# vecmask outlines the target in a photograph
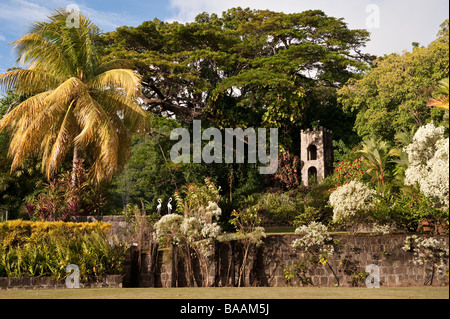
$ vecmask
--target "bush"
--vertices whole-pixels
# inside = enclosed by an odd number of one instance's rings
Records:
[[[375,200],[376,192],[368,187],[366,184],[356,181],[352,181],[339,187],[330,194],[329,203],[333,208],[333,222],[346,221],[351,221],[355,225],[355,218],[360,218],[364,219],[372,207]]]
[[[0,249],[1,253],[0,266],[0,276],[15,277],[42,276],[49,276],[60,281],[68,275],[65,270],[66,266],[70,264],[76,264],[80,270],[80,279],[85,282],[97,281],[107,274],[116,274],[121,273],[126,249],[124,245],[118,241],[117,237],[108,237],[109,224],[99,222],[93,223],[36,222],[17,220],[2,223],[0,227]]]
[[[253,209],[257,211],[263,219],[265,221],[272,221],[278,224],[291,224],[300,209],[301,204],[297,202],[295,198],[290,197],[288,193],[264,193],[262,194],[253,194],[249,196],[243,201],[240,204],[240,210]]]
[[[442,126],[437,128],[431,123],[419,128],[415,134],[412,143],[404,149],[408,156],[409,165],[405,172],[405,185],[418,185],[421,192],[431,200],[435,206],[448,210],[449,208],[449,138],[444,138],[444,134],[445,128]]]
[[[277,181],[283,188],[288,189],[292,189],[297,187],[301,184],[300,177],[300,161],[298,157],[293,155],[286,151],[278,160],[278,169],[274,177],[275,181]]]
[[[80,157],[76,166],[76,183],[73,185],[73,179],[72,172],[68,171],[61,174],[56,178],[43,185],[43,189],[37,194],[32,195],[25,197],[25,210],[31,220],[50,221],[68,221],[71,216],[81,215],[85,216],[93,214],[99,214],[105,202],[101,189],[95,187],[87,181],[88,174],[87,170],[83,167],[83,161]]]

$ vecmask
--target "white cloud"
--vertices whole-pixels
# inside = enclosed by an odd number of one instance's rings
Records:
[[[121,13],[109,11],[100,11],[83,5],[79,5],[80,11],[85,15],[89,17],[95,24],[106,32],[115,30],[117,27],[125,25],[131,25],[136,24],[136,19],[130,16],[125,15]],[[139,21],[139,24],[143,22]]]
[[[6,41],[6,37],[1,34],[0,35],[0,41]]]
[[[422,45],[426,45],[434,39],[441,23],[448,18],[448,9],[449,5],[447,0],[414,0],[410,1],[402,0],[301,0],[230,0],[226,1],[220,0],[170,0],[170,8],[176,13],[169,21],[178,21],[182,22],[193,21],[196,15],[204,11],[220,14],[230,8],[239,6],[243,8],[249,7],[253,9],[267,9],[287,13],[300,12],[311,9],[319,9],[324,11],[327,15],[344,19],[352,29],[361,28],[367,29],[366,20],[371,13],[366,11],[367,5],[376,4],[380,10],[380,28],[368,29],[371,33],[371,40],[364,51],[379,55],[388,54],[394,52],[400,52],[407,49],[411,50],[411,42],[418,42]]]
[[[35,21],[41,21],[45,19],[51,11],[44,6],[24,0],[11,0],[6,2],[2,2],[0,5],[0,18],[1,20],[13,22],[12,24],[1,24],[5,27],[16,30],[19,27],[23,29],[30,24]]]
[[[102,29],[108,31],[112,31],[117,27],[123,25],[128,25],[137,22],[130,17],[119,12],[105,11],[96,10],[86,5],[77,3],[76,1],[52,0],[49,1],[41,0],[31,2],[26,0],[8,0],[0,3],[0,21],[4,21],[1,26],[17,33],[19,29],[21,33],[25,33],[30,25],[37,21],[45,21],[50,14],[57,8],[63,8],[70,4],[74,4],[78,6],[83,14],[90,17],[92,21]],[[10,22],[7,25],[6,21]]]

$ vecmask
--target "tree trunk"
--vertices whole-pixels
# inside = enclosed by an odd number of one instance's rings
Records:
[[[77,176],[78,158],[78,148],[75,144],[74,146],[73,153],[72,172],[72,178],[71,185],[72,183],[72,188],[75,188],[77,183]]]

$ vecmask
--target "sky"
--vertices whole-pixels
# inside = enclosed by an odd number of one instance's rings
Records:
[[[153,0],[145,1],[129,0],[75,1],[53,0],[0,0],[0,74],[15,65],[16,58],[9,43],[25,35],[28,29],[33,22],[46,20],[47,16],[55,9],[75,4],[79,7],[82,13],[90,17],[93,22],[105,32],[113,31],[119,26],[138,26],[144,21],[157,19],[169,22],[177,21],[183,23],[193,21],[197,14],[204,12],[220,14],[228,9],[234,7],[257,9],[268,9],[274,11],[287,13],[300,12],[312,9],[321,9],[329,16],[343,18],[351,29],[367,29],[371,34],[371,39],[363,51],[379,56],[411,49],[413,41],[425,46],[435,39],[441,23],[449,17],[449,0]]]

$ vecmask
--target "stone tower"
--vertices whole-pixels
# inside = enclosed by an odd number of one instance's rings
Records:
[[[333,173],[333,160],[332,131],[321,126],[312,130],[308,129],[306,130],[301,130],[300,137],[301,167],[301,178],[304,185],[308,186],[311,178],[315,179],[316,181],[321,182],[326,177]]]

